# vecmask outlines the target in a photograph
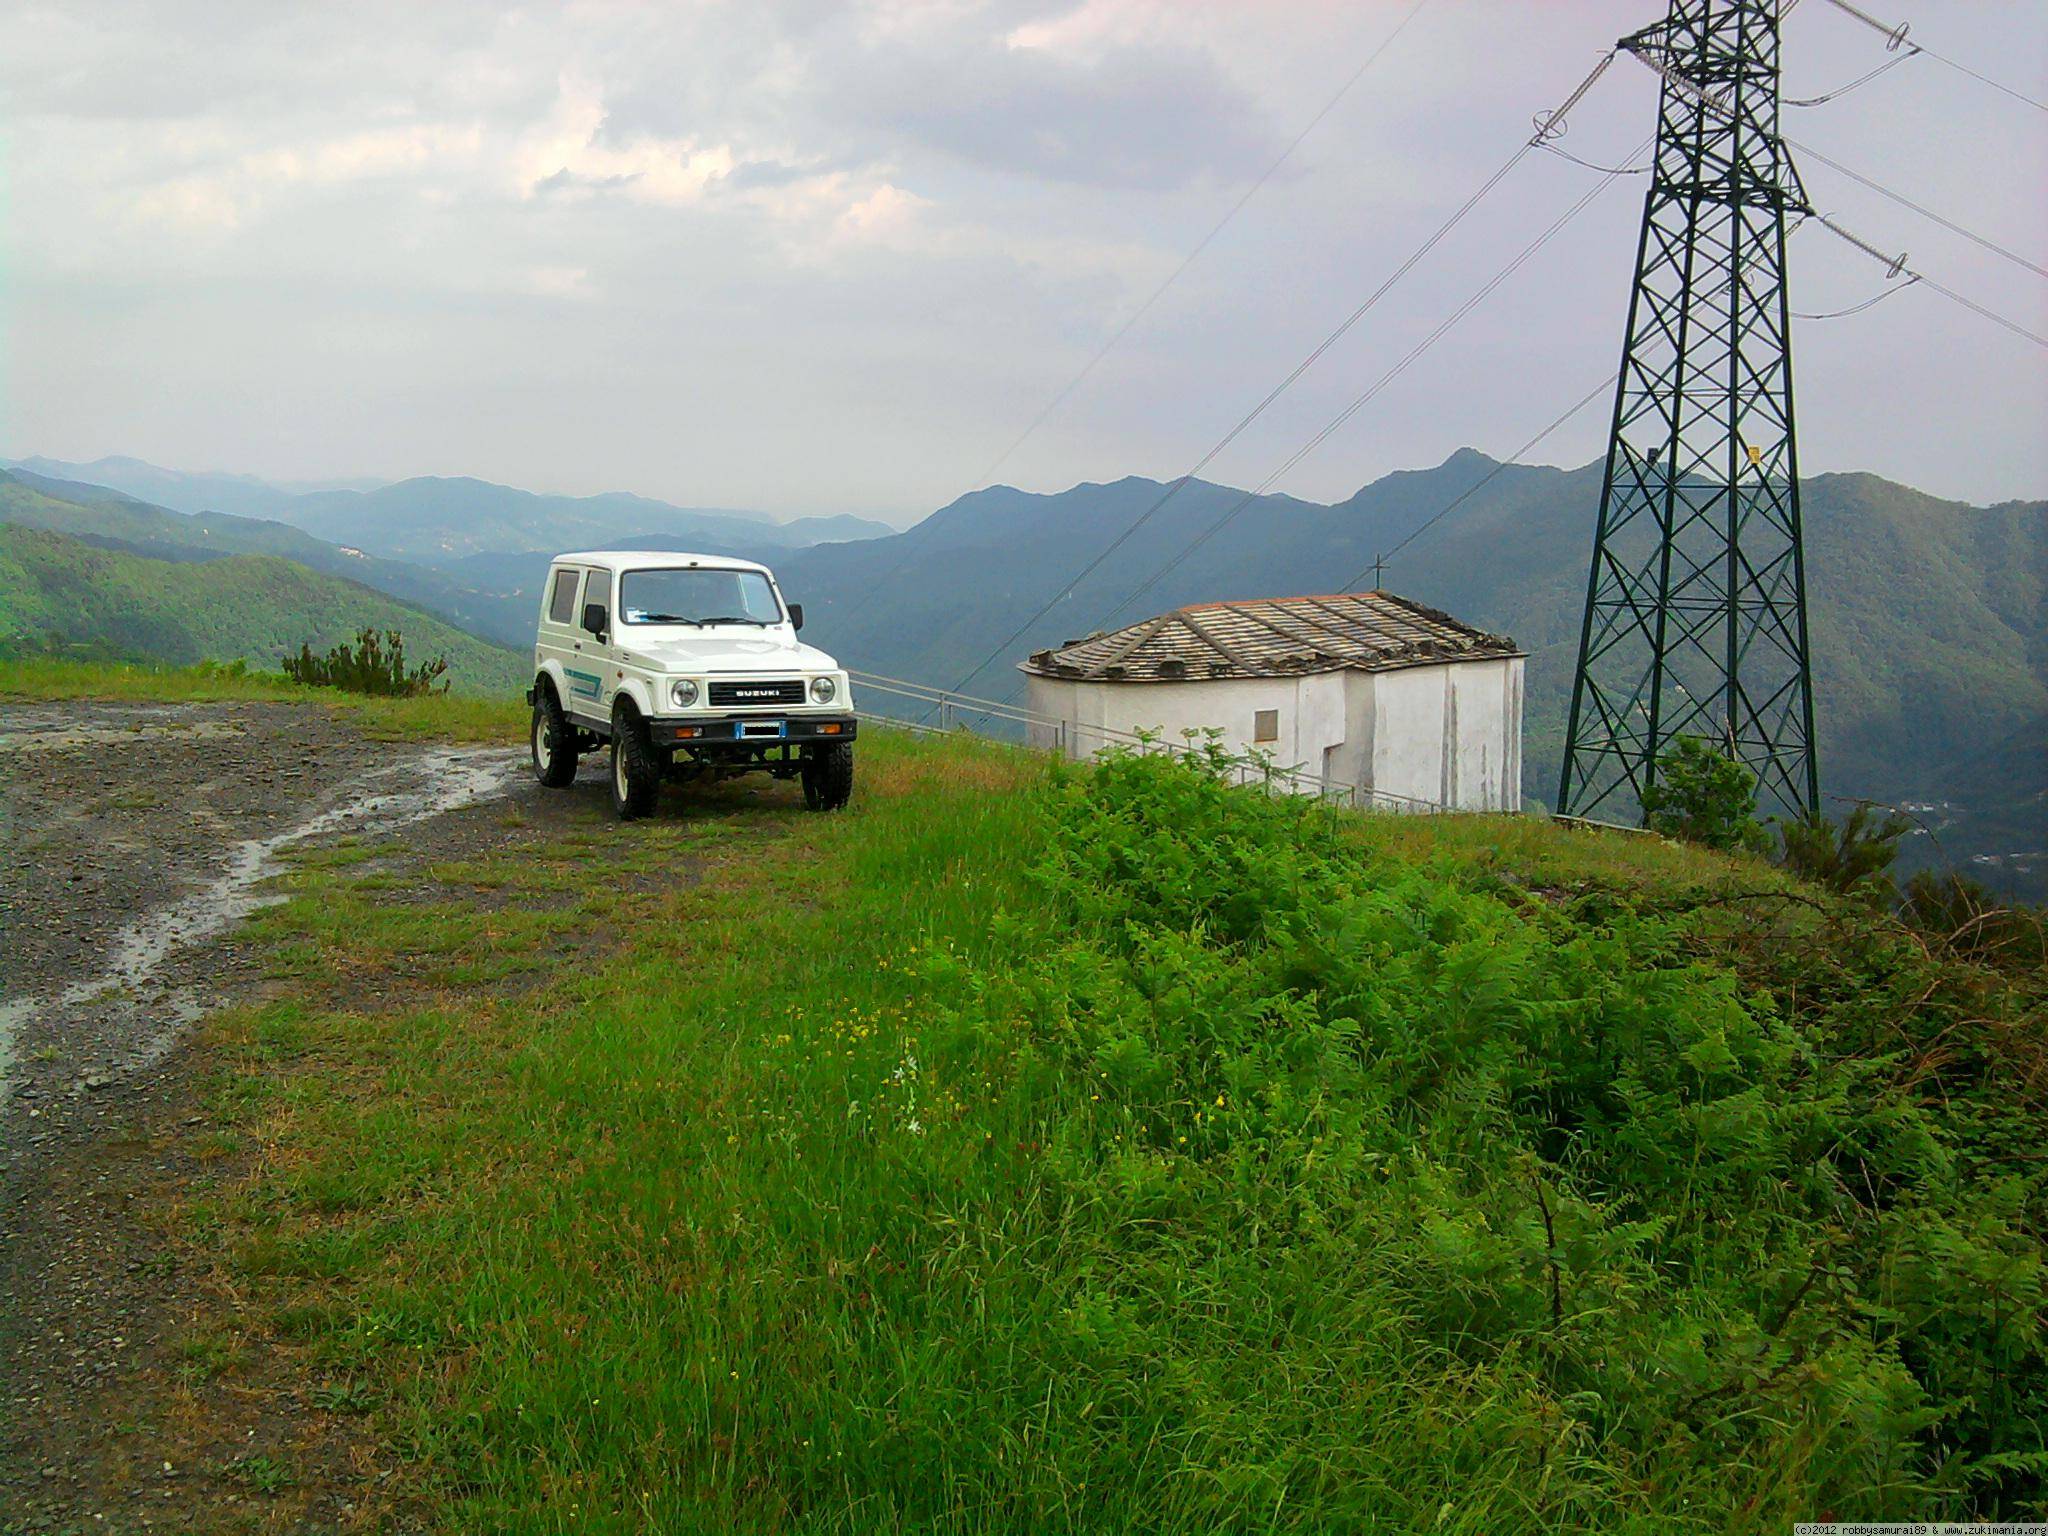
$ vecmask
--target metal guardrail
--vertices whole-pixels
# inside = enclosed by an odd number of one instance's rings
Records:
[[[1089,742],[1136,751],[1195,757],[1202,749],[1190,743],[1177,744],[1131,732],[1054,717],[1010,704],[884,676],[855,671],[848,673],[857,690],[900,698],[918,713],[914,720],[856,705],[856,714],[863,720],[926,734],[948,734],[992,719],[1043,731],[1052,737],[1051,750],[1064,757],[1075,755],[1073,747]],[[1449,809],[1441,804],[1323,779],[1296,766],[1244,762],[1233,769],[1239,784],[1283,791],[1357,809],[1398,811],[1411,814],[1440,814]]]

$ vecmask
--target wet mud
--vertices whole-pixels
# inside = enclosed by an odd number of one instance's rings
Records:
[[[230,1487],[196,1485],[190,1468],[130,1465],[134,1439],[121,1414],[130,1384],[172,1369],[192,1292],[159,1239],[150,1207],[200,1174],[188,1145],[200,1108],[186,1045],[190,1026],[211,1008],[260,996],[264,960],[240,934],[241,919],[273,897],[265,882],[289,852],[355,836],[456,854],[503,840],[509,800],[532,810],[540,798],[519,748],[454,748],[372,742],[324,708],[283,704],[0,704],[0,1533],[245,1527],[254,1505]],[[602,790],[580,785],[542,813],[587,814]],[[356,1525],[338,1497],[310,1529]]]

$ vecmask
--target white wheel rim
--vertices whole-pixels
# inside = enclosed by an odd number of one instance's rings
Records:
[[[613,755],[616,795],[623,804],[629,797],[628,775],[625,755],[619,743],[615,740],[613,748]]]
[[[544,715],[536,717],[533,736],[533,744],[536,763],[544,767],[548,765],[548,723]]]

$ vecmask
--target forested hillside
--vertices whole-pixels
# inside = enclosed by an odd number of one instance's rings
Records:
[[[242,555],[202,561],[157,559],[91,545],[68,536],[20,526],[0,526],[0,644],[34,647],[53,642],[121,655],[170,662],[243,660],[269,669],[308,642],[318,651],[345,640],[364,627],[400,630],[414,660],[446,656],[451,686],[458,691],[510,693],[526,686],[526,657],[469,635],[420,608],[404,604],[366,587],[319,573],[295,562],[270,556]]]
[[[18,469],[0,472],[0,522],[40,528],[152,558],[175,560],[211,559],[235,553],[276,555],[424,607],[493,642],[522,646],[530,641],[536,600],[529,592],[492,590],[461,575],[366,554],[358,549],[327,543],[285,523],[219,512],[181,513],[103,486],[59,480]]]

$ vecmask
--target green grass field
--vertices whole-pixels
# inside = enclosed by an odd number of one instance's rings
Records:
[[[215,666],[193,667],[26,657],[0,659],[0,701],[11,699],[48,702],[74,699],[137,702],[203,703],[248,700],[315,704],[344,714],[377,739],[479,742],[523,740],[528,718],[527,706],[514,690],[485,695],[440,694],[410,698],[364,696],[295,684],[281,673]]]
[[[258,1337],[289,1354],[317,1403],[348,1405],[406,1459],[405,1489],[440,1529],[495,1532],[1782,1531],[1796,1518],[2043,1517],[2048,1463],[2040,1116],[2048,1089],[2042,978],[1987,972],[1749,862],[1516,818],[1355,818],[1262,799],[1157,760],[1064,774],[1021,750],[872,733],[849,812],[807,816],[790,796],[698,791],[627,827],[588,811],[545,833],[509,813],[502,847],[413,871],[398,849],[350,844],[304,858],[252,930],[272,958],[274,1000],[212,1020],[214,1134],[259,1151],[234,1179],[182,1206],[181,1238],[230,1298],[194,1348]]]

